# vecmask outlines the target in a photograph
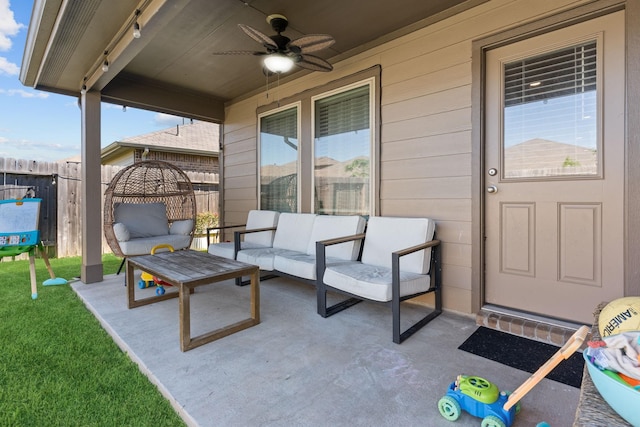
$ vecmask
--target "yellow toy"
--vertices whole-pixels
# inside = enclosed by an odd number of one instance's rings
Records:
[[[156,295],[163,295],[165,292],[164,286],[172,286],[172,285],[146,272],[142,272],[141,277],[138,283],[139,289],[144,289],[149,287],[156,286]],[[174,248],[168,244],[160,244],[152,247],[151,254],[153,255],[157,249],[164,248],[168,249],[170,252],[174,252]]]

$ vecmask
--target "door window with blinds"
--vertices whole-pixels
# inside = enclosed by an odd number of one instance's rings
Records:
[[[260,171],[260,208],[264,210],[271,210],[283,212],[298,212],[298,164],[299,160],[298,139],[298,107],[294,106],[260,117],[259,123],[260,147],[259,153]]]
[[[332,94],[314,98],[313,104],[314,118],[314,194],[315,212],[320,214],[343,215],[369,215],[371,211],[370,195],[372,171],[372,156],[371,83]]]
[[[504,179],[538,179],[602,176],[599,100],[600,84],[598,41],[592,40],[554,50],[546,53],[510,61],[503,63],[503,128],[502,155]]]

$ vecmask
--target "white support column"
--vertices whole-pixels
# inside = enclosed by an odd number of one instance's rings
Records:
[[[102,246],[101,158],[101,104],[100,92],[94,91],[89,91],[82,95],[81,103],[82,107],[82,145],[81,149],[82,173],[81,199],[82,203],[81,209],[82,215],[82,260],[81,281],[85,283],[93,283],[103,281]]]

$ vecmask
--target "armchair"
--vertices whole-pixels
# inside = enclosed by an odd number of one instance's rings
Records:
[[[326,318],[364,300],[385,304],[392,309],[392,322],[393,342],[399,344],[437,316],[442,313],[440,241],[435,239],[435,224],[431,219],[418,218],[370,217],[366,234],[363,234],[317,242],[316,246],[317,306],[318,314]],[[400,310],[402,302],[427,293],[435,293],[435,308],[402,333],[400,324]],[[361,260],[333,265],[326,265],[326,250],[328,246],[358,239],[364,240]],[[327,308],[327,290],[348,296],[350,298]]]

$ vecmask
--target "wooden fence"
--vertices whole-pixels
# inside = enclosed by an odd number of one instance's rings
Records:
[[[55,246],[54,254],[59,257],[76,256],[81,255],[82,244],[81,201],[81,187],[82,183],[81,164],[74,162],[45,162],[7,158],[0,158],[0,199],[10,199],[24,196],[28,186],[20,183],[16,176],[43,177],[47,185],[55,185],[56,200],[46,200],[47,194],[51,194],[48,188],[35,188],[35,197],[43,198],[43,204],[48,203],[56,207],[57,218],[49,219],[56,222],[55,227],[50,224],[43,224],[41,215],[40,228],[50,227],[55,229],[55,241],[49,243]],[[198,212],[210,211],[217,214],[219,203],[219,191],[196,191],[196,196]],[[184,171],[194,184],[203,184],[203,188],[219,184],[219,173],[190,172]],[[122,167],[118,166],[104,165],[101,172],[102,195],[113,178]],[[105,253],[111,252],[102,232],[103,238],[102,246]],[[7,176],[15,178],[8,183]]]

